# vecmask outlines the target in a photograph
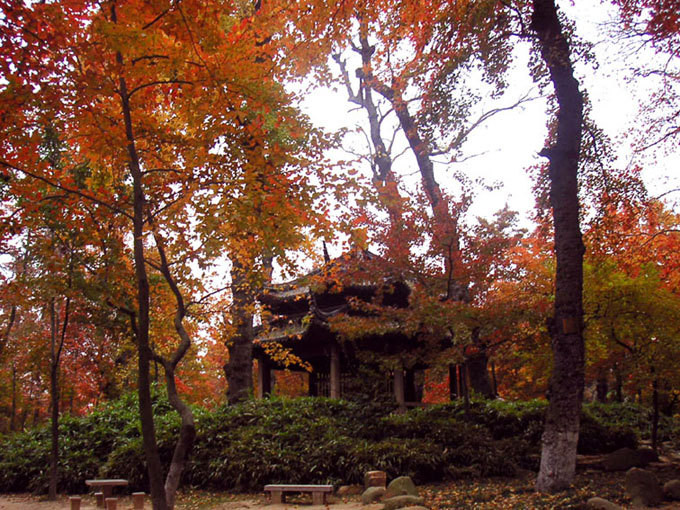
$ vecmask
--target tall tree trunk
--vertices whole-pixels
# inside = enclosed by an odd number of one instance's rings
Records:
[[[16,423],[17,401],[17,387],[16,380],[17,382],[16,369],[16,365],[14,362],[12,365],[12,399],[11,408],[10,427],[10,431],[12,432],[16,431]]]
[[[59,407],[58,363],[57,358],[57,320],[55,306],[55,300],[53,297],[50,302],[50,326],[51,338],[50,380],[51,418],[51,442],[50,459],[49,480],[48,499],[53,501],[57,499],[58,465],[59,433],[58,429]]]
[[[608,382],[607,373],[608,372],[604,371],[599,374],[596,385],[596,398],[598,402],[605,403],[607,402],[608,386]]]
[[[474,328],[471,337],[473,345],[477,347],[476,352],[466,356],[465,360],[466,372],[469,377],[470,389],[481,396],[486,399],[494,399],[494,394],[488,368],[488,357],[485,343],[480,340],[479,333],[479,328]]]
[[[51,355],[50,360],[50,386],[51,408],[51,439],[50,470],[48,496],[50,500],[57,500],[58,474],[59,444],[59,415],[60,397],[59,370],[61,355],[63,348],[69,319],[70,307],[70,298],[66,298],[64,306],[64,317],[61,326],[61,332],[58,334],[59,324],[59,320],[55,304],[55,299],[50,300],[50,324],[51,334],[50,351]]]
[[[150,385],[150,363],[152,356],[149,340],[149,319],[150,297],[149,283],[146,268],[144,241],[145,201],[141,166],[136,147],[133,128],[129,93],[124,75],[119,76],[119,92],[127,142],[128,164],[133,182],[133,249],[137,291],[137,308],[135,316],[135,325],[138,354],[138,387],[139,407],[143,444],[149,478],[152,506],[154,510],[167,510],[162,469],[155,433]],[[117,51],[116,58],[122,74],[124,67],[123,55]],[[112,21],[116,23],[115,3],[111,5]]]
[[[236,333],[228,345],[229,359],[224,366],[224,370],[228,385],[227,393],[228,403],[233,404],[246,400],[253,393],[253,380],[252,376],[253,366],[253,315],[251,309],[254,299],[247,277],[246,271],[242,263],[235,258],[232,262],[232,318],[236,327]]]
[[[467,356],[465,362],[466,370],[469,375],[470,385],[470,389],[475,393],[487,399],[494,399],[494,392],[489,375],[488,366],[488,358],[486,350],[481,350],[473,354]]]
[[[0,359],[2,355],[5,348],[8,344],[11,336],[11,332],[16,319],[16,312],[17,308],[15,304],[11,308],[10,313],[6,327],[4,332],[0,340]]]
[[[536,487],[538,491],[555,491],[567,488],[574,478],[584,380],[584,346],[582,332],[583,313],[582,304],[583,259],[584,249],[579,224],[579,210],[577,177],[583,118],[583,100],[570,60],[570,49],[558,18],[554,0],[534,0],[531,27],[537,34],[542,57],[548,68],[559,106],[557,117],[557,135],[554,147],[544,149],[541,153],[549,159],[550,193],[555,232],[556,280],[554,315],[551,321],[551,332],[554,364],[549,390],[549,403],[542,440],[541,462]]]
[[[660,414],[659,413],[660,406],[659,405],[659,382],[655,374],[654,366],[651,371],[654,378],[652,382],[652,427],[651,434],[652,448],[656,453],[658,446],[658,430]]]
[[[615,382],[616,400],[619,404],[623,402],[623,380],[620,369],[616,364],[614,372],[615,378]]]

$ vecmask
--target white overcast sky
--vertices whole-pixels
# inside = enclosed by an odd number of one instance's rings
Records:
[[[459,164],[472,176],[484,176],[490,181],[499,181],[504,184],[502,190],[481,194],[476,200],[472,210],[474,215],[489,216],[507,203],[527,219],[534,204],[531,188],[532,182],[525,169],[541,160],[537,154],[544,145],[546,133],[545,101],[539,99],[511,112],[497,115],[487,125],[473,133],[464,148],[466,154],[484,154]],[[626,82],[627,69],[639,63],[621,60],[617,46],[609,42],[601,25],[613,16],[611,8],[590,0],[578,0],[573,3],[563,1],[558,3],[576,23],[578,35],[594,44],[597,66],[577,64],[577,72],[582,88],[587,90],[592,102],[595,121],[615,142],[619,156],[617,166],[624,167],[630,162],[631,154],[627,151],[626,134],[635,125],[639,102],[648,93],[644,83],[631,84]],[[364,111],[351,111],[344,88],[339,85],[337,93],[327,89],[319,89],[305,99],[304,108],[316,124],[332,130],[344,127],[351,128],[358,123],[367,124]],[[659,194],[673,187],[679,187],[679,159],[677,149],[674,154],[657,157],[647,163],[644,175],[646,183],[652,194]],[[533,87],[526,65],[528,48],[519,48],[506,99],[500,102],[506,104],[516,99]],[[452,180],[445,167],[438,166],[437,180],[445,187]],[[415,163],[405,159],[400,164],[400,173],[412,173],[416,170]],[[365,145],[361,138],[346,142],[356,147]],[[654,58],[653,55],[637,55],[633,58]],[[363,172],[369,173],[369,168],[362,168]],[[353,74],[351,63],[348,70]]]

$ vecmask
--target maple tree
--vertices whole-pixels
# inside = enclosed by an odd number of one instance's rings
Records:
[[[349,98],[367,113],[372,187],[362,190],[345,226],[357,248],[379,245],[382,258],[362,262],[352,274],[330,275],[339,290],[353,278],[375,283],[376,299],[371,303],[353,302],[365,314],[332,324],[346,337],[395,332],[428,340],[425,346],[380,361],[394,370],[426,360],[443,365],[466,360],[473,389],[492,397],[486,364],[493,353],[511,377],[544,381],[551,367],[546,339],[552,336],[555,353],[539,489],[554,490],[568,485],[572,477],[584,372],[581,290],[583,246],[579,232],[576,170],[582,159],[583,99],[573,75],[568,41],[552,0],[516,3],[436,1],[426,9],[416,2],[264,3],[213,1],[154,2],[70,0],[61,4],[5,2],[0,20],[0,189],[3,197],[0,247],[11,256],[11,270],[2,273],[0,359],[11,359],[11,369],[2,367],[11,383],[11,428],[17,428],[20,384],[27,400],[36,399],[48,382],[38,339],[48,333],[51,340],[52,413],[55,424],[65,390],[94,397],[117,377],[132,377],[129,365],[113,376],[113,350],[125,357],[136,350],[140,414],[154,508],[170,508],[196,432],[188,400],[206,403],[222,382],[200,383],[208,367],[220,365],[226,353],[217,343],[226,340],[229,362],[224,366],[230,403],[245,399],[252,388],[252,344],[257,292],[270,280],[274,260],[286,270],[294,268],[290,250],[311,246],[314,236],[330,236],[322,195],[348,177],[327,174],[324,151],[330,144],[292,105],[295,99],[283,83],[322,62],[333,48]],[[472,130],[505,107],[472,116],[482,95],[497,96],[504,90],[515,13],[526,14],[533,8],[531,30],[556,92],[555,143],[541,153],[551,161],[542,178],[551,189],[543,211],[553,210],[556,266],[551,257],[547,222],[526,239],[507,207],[489,221],[467,218],[477,183],[455,176],[464,191],[454,196],[436,173],[435,155],[455,161]],[[589,368],[598,373],[616,363],[631,374],[631,363],[646,367],[636,385],[652,385],[657,403],[659,380],[673,377],[657,359],[676,354],[675,330],[660,310],[675,311],[677,287],[669,254],[675,251],[675,220],[653,203],[644,222],[614,208],[603,194],[600,222],[591,239],[606,232],[606,221],[629,225],[639,243],[613,236],[588,245],[626,252],[619,258],[597,252],[588,260],[587,335],[593,359]],[[166,480],[157,451],[149,386],[162,367],[170,401],[183,420]],[[619,2],[629,19],[651,14],[646,30],[658,48],[676,52],[677,12],[667,12],[668,3],[648,1],[643,6]],[[421,180],[415,193],[395,170],[395,147],[385,132],[389,121],[403,141]],[[378,304],[396,280],[413,282],[408,308],[398,308]],[[480,70],[490,89],[475,93],[465,81],[472,69]],[[352,81],[341,52],[351,48],[361,62]],[[678,131],[667,117],[662,125],[662,139],[672,139]],[[357,189],[345,181],[333,190],[341,200]],[[223,285],[220,264],[229,259],[232,281]],[[62,400],[57,389],[59,369],[75,377],[62,377]],[[46,150],[45,129],[59,133]],[[652,320],[636,319],[633,311],[648,310]],[[16,346],[24,338],[32,340],[26,352]],[[526,383],[507,392],[529,393]],[[442,351],[442,338],[455,347]]]
[[[275,4],[253,16],[252,7],[220,3],[167,3],[109,2],[101,5],[72,1],[64,11],[61,5],[41,4],[4,7],[0,36],[3,42],[2,76],[8,81],[2,90],[3,140],[0,163],[14,193],[20,196],[32,193],[36,183],[45,184],[90,205],[96,219],[116,214],[129,237],[136,287],[110,296],[110,303],[129,318],[138,352],[138,387],[142,428],[154,508],[170,508],[196,432],[191,411],[177,392],[176,368],[191,347],[191,327],[185,324],[192,301],[199,303],[201,287],[191,263],[208,264],[216,257],[216,244],[200,251],[194,247],[208,241],[218,218],[213,214],[194,215],[200,205],[211,201],[210,189],[220,188],[235,201],[246,199],[236,178],[242,171],[238,148],[243,140],[271,131],[270,126],[282,126],[282,137],[301,147],[305,131],[287,122],[289,95],[272,80],[278,62],[276,46],[267,44],[260,27],[269,25],[272,32],[286,22]],[[170,401],[183,420],[178,441],[164,486],[156,443],[149,388],[151,362],[163,366]],[[159,277],[174,300],[173,324],[178,343],[152,351],[152,318],[150,312]],[[41,161],[36,132],[49,120],[62,133],[72,159],[62,168],[52,168]],[[69,172],[85,161],[89,172],[81,188]],[[284,153],[285,142],[273,141],[266,149],[272,154]],[[302,182],[289,165],[279,170]],[[200,224],[193,235],[187,227],[195,221]],[[271,229],[277,209],[268,210]]]
[[[428,13],[414,4],[385,2],[379,6],[358,2],[354,7],[355,25],[338,43],[341,50],[334,54],[349,101],[365,110],[368,127],[365,134],[369,147],[369,156],[360,158],[369,162],[375,191],[367,199],[385,213],[389,225],[376,226],[376,216],[365,213],[366,206],[360,207],[352,226],[382,232],[371,240],[382,246],[389,273],[398,273],[414,282],[429,281],[423,296],[436,301],[443,297],[457,303],[449,314],[452,323],[440,334],[448,339],[455,323],[470,323],[470,332],[460,331],[454,342],[462,348],[471,341],[473,349],[463,350],[474,390],[486,396],[492,396],[487,367],[487,343],[473,323],[461,313],[462,308],[472,309],[481,298],[476,295],[482,266],[476,258],[473,235],[467,235],[466,212],[473,199],[472,182],[459,173],[453,175],[463,190],[457,198],[441,187],[435,174],[435,156],[444,156],[452,163],[463,154],[462,147],[472,131],[497,114],[517,106],[528,98],[523,98],[511,105],[491,109],[481,113],[474,111],[475,99],[482,99],[478,81],[470,80],[466,73],[477,65],[490,85],[489,96],[498,95],[505,88],[504,73],[510,60],[511,45],[505,33],[510,29],[504,6],[494,2],[467,4],[456,2],[437,2]],[[422,191],[409,200],[411,191],[394,169],[399,143],[394,143],[398,135],[403,138],[413,165],[418,169]],[[361,65],[356,70],[354,84],[347,67],[349,60],[341,54],[346,48],[359,55]],[[412,316],[410,321],[435,322],[431,315]],[[395,132],[389,134],[391,117]]]

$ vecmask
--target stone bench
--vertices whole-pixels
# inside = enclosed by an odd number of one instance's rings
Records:
[[[265,492],[269,492],[271,495],[271,504],[280,504],[284,502],[284,492],[300,492],[304,493],[308,492],[312,494],[312,505],[326,505],[326,495],[334,490],[332,485],[297,485],[275,484],[269,484],[264,487]]]
[[[96,479],[92,480],[85,480],[86,485],[94,488],[95,490],[100,489],[103,497],[97,498],[97,502],[98,506],[103,506],[104,501],[108,498],[111,498],[113,493],[113,488],[119,486],[128,486],[128,481],[124,479]],[[100,499],[102,500],[100,505]]]

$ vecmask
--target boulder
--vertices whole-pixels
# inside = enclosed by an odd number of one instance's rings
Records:
[[[341,497],[346,496],[362,494],[363,489],[360,485],[357,484],[353,485],[344,485],[339,487],[336,492],[336,495]]]
[[[386,487],[386,472],[382,471],[367,471],[364,476],[364,487],[366,488],[375,486],[380,487]]]
[[[393,497],[383,500],[384,505],[382,510],[395,510],[407,507],[418,506],[422,506],[424,503],[424,499],[420,497],[409,495],[402,495]]]
[[[592,510],[624,510],[621,506],[602,498],[598,497],[592,497],[587,501],[586,505],[587,509]]]
[[[391,498],[397,496],[407,495],[414,496],[418,496],[418,491],[415,485],[410,477],[406,476],[401,476],[391,481],[387,488],[386,498]]]
[[[657,462],[659,459],[658,454],[651,448],[646,447],[635,450],[638,457],[638,461],[635,467],[644,467],[648,465],[652,462]]]
[[[657,506],[663,499],[663,494],[662,489],[657,479],[653,473],[639,468],[632,468],[626,472],[625,486],[627,495],[632,499],[633,506]]]
[[[606,471],[622,471],[627,470],[636,465],[637,457],[634,450],[626,447],[615,451],[605,456],[603,462],[603,466]]]
[[[664,494],[668,500],[680,500],[680,480],[675,479],[669,481],[664,484],[663,489]]]
[[[367,505],[375,502],[380,501],[385,494],[386,490],[384,487],[369,487],[362,493],[361,498],[362,504]]]
[[[606,471],[622,471],[627,470],[633,467],[645,467],[651,462],[659,460],[657,454],[650,448],[643,448],[635,450],[625,447],[608,454],[603,461],[603,466]]]

